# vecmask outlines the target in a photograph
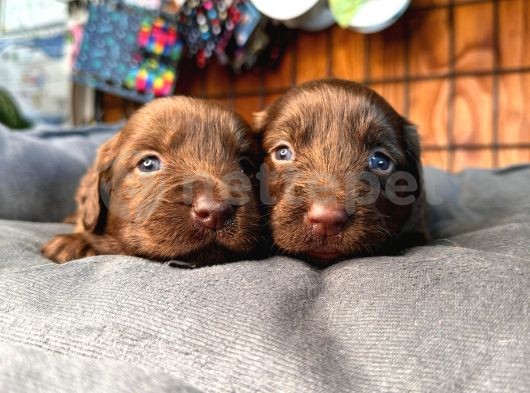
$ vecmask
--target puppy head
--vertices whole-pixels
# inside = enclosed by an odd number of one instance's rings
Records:
[[[356,83],[338,80],[323,80],[308,83],[291,90],[264,111],[255,115],[255,128],[262,133],[265,155],[265,166],[269,171],[267,183],[271,206],[270,218],[274,242],[287,253],[304,256],[315,263],[325,265],[345,257],[374,252],[401,232],[422,192],[421,168],[418,136],[413,126],[394,111],[384,99],[371,90]]]
[[[213,103],[185,97],[157,99],[136,112],[119,133],[100,148],[95,165],[83,181],[78,196],[80,224],[85,231],[108,235],[118,240],[125,253],[160,260],[176,259],[204,264],[220,263],[251,251],[258,241],[260,216],[255,191],[254,180],[257,163],[257,147],[252,139],[249,127],[239,116]]]

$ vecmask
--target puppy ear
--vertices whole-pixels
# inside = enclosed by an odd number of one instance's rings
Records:
[[[252,118],[252,128],[253,132],[261,134],[265,129],[268,122],[268,110],[266,109],[259,112],[257,112],[253,113]]]
[[[422,191],[423,185],[421,155],[421,151],[419,137],[416,126],[407,120],[406,119],[403,128],[403,138],[405,151],[405,155],[408,169],[417,181],[418,185],[418,191],[414,194],[420,195]]]
[[[107,208],[105,204],[108,195],[106,195],[106,183],[103,179],[108,172],[113,162],[117,155],[117,141],[120,133],[118,133],[99,148],[96,157],[95,162],[81,181],[77,194],[78,214],[78,223],[82,223],[82,227],[85,231],[94,232],[98,228],[98,224],[103,222],[104,215],[106,217]]]

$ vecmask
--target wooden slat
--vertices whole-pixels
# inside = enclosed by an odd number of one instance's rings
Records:
[[[104,107],[103,116],[103,122],[115,122],[123,119],[125,116],[123,109],[124,107],[124,99],[120,97],[110,94],[105,93],[102,95],[103,109]]]
[[[298,36],[297,46],[296,83],[300,84],[307,81],[323,78],[327,76],[327,41],[326,32],[312,33],[308,33],[300,32]]]
[[[452,171],[457,172],[469,167],[480,168],[492,168],[494,163],[493,156],[493,151],[490,149],[486,149],[482,150],[457,150],[453,152],[453,165],[451,169]]]
[[[374,84],[370,86],[372,88],[386,99],[399,114],[405,115],[405,108],[404,95],[405,87],[404,83],[385,83],[383,84]]]
[[[317,33],[310,33],[292,30],[285,34],[287,50],[275,71],[265,66],[263,72],[257,69],[239,76],[233,76],[230,71],[214,63],[200,71],[192,60],[182,60],[176,93],[213,98],[230,107],[235,107],[249,121],[253,112],[273,102],[287,88],[305,81],[331,76],[358,81],[376,81],[372,87],[386,98],[396,110],[417,124],[424,146],[436,146],[438,150],[425,150],[423,157],[426,164],[456,171],[468,166],[488,167],[494,164],[507,165],[530,160],[530,148],[503,148],[503,143],[512,146],[530,143],[530,71],[523,69],[530,67],[530,0],[413,0],[412,5],[402,19],[385,31],[371,35],[364,35],[334,26],[329,30]],[[104,120],[114,121],[130,115],[132,106],[123,103],[121,99],[103,95]],[[453,145],[480,144],[484,149],[463,149],[451,150]],[[495,61],[496,31],[498,31],[498,66],[501,72],[493,69]],[[454,49],[454,70],[451,66],[450,49]],[[448,140],[448,127],[452,130],[452,140]]]
[[[449,164],[448,155],[448,151],[423,151],[421,157],[423,166],[431,166],[439,168],[444,170],[448,170],[448,162]]]
[[[493,34],[493,3],[477,3],[479,4],[462,5],[455,8],[455,69],[460,70],[471,71],[492,69],[494,57]]]
[[[243,73],[234,77],[234,89],[236,94],[241,93],[252,92],[256,92],[260,89],[261,83],[261,73],[260,69],[256,67],[252,70]]]
[[[405,74],[405,56],[404,26],[402,19],[389,28],[379,33],[367,36],[369,41],[370,49],[370,68],[369,73],[372,80],[378,80],[386,78],[392,78],[403,77]]]
[[[260,100],[259,96],[249,96],[247,97],[242,97],[234,99],[235,109],[247,122],[251,122],[252,118],[252,114],[260,110]]]
[[[499,31],[500,35],[499,39],[500,49],[500,65],[503,67],[513,67],[530,66],[530,52],[529,48],[530,36],[530,1],[526,0],[513,0],[509,1],[501,1],[499,4]]]
[[[504,75],[500,76],[499,83],[499,141],[502,143],[509,143],[513,144],[522,143],[530,143],[530,73],[521,73],[523,74]]]
[[[456,78],[455,85],[454,120],[453,143],[458,144],[489,144],[493,143],[493,127],[492,129],[493,118],[492,114],[493,108],[493,99],[492,94],[493,82],[492,77],[468,77]]]
[[[276,90],[281,89],[287,88],[291,86],[294,79],[293,71],[294,53],[292,46],[285,53],[283,57],[279,60],[279,64],[274,68],[266,67],[264,74],[264,86],[266,91]]]
[[[224,95],[228,96],[231,86],[231,76],[230,72],[227,67],[219,65],[216,59],[212,59],[212,61],[208,64],[205,77],[205,84],[206,94],[209,98],[213,95]]]
[[[518,164],[523,163],[530,163],[530,149],[515,149],[500,149],[498,153],[499,161],[499,166],[505,166]]]
[[[337,26],[332,28],[332,45],[333,49],[331,70],[334,77],[357,81],[363,81],[365,74],[365,36],[348,29],[343,29]]]
[[[449,69],[449,57],[448,53],[449,43],[449,26],[448,11],[446,8],[434,9],[434,10],[411,13],[407,19],[410,35],[410,71],[411,75],[428,75],[446,73]]]
[[[414,82],[410,84],[410,110],[409,119],[418,126],[420,137],[424,145],[445,146],[448,144],[447,126],[447,119],[448,113],[447,109],[448,97],[448,82],[445,80],[428,81]]]

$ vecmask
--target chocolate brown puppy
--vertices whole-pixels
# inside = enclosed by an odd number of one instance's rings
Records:
[[[213,103],[185,97],[174,97],[156,100],[137,111],[119,133],[100,147],[95,162],[81,182],[77,194],[77,206],[75,233],[56,236],[43,246],[42,252],[45,256],[59,263],[96,254],[123,254],[140,256],[159,261],[175,260],[188,261],[194,265],[207,265],[234,260],[253,251],[260,237],[260,219],[254,178],[259,152],[249,127],[238,115]]]
[[[353,82],[332,79],[315,81],[293,88],[262,112],[255,114],[255,129],[262,134],[266,173],[262,175],[265,203],[270,205],[269,217],[275,244],[286,253],[302,257],[323,267],[343,258],[362,255],[392,253],[426,240],[427,236],[423,204],[424,198],[419,139],[415,128],[374,91]]]

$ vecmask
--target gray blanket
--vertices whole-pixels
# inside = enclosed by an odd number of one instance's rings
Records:
[[[70,226],[0,220],[0,392],[185,392],[190,391],[235,392],[530,392],[530,167],[524,167],[501,171],[466,171],[455,178],[433,170],[427,174],[432,203],[432,226],[441,239],[426,246],[414,248],[401,256],[365,258],[346,261],[319,272],[298,260],[280,257],[191,270],[184,270],[138,258],[119,256],[97,256],[57,266],[39,256],[39,246],[54,233],[69,230]]]

